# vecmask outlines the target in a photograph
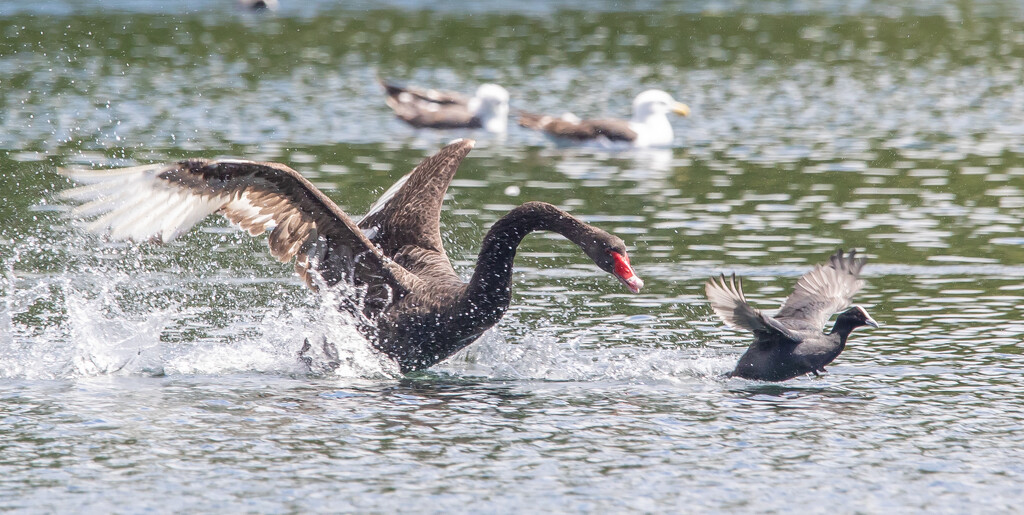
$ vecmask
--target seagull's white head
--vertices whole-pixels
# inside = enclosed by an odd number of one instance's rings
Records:
[[[496,84],[487,83],[479,86],[474,96],[469,102],[469,110],[480,118],[485,130],[498,133],[506,131],[509,112],[509,94],[505,88]]]
[[[651,89],[643,92],[636,96],[633,102],[633,122],[638,123],[646,123],[650,118],[655,116],[664,118],[670,112],[683,116],[688,116],[690,112],[689,106],[676,101],[666,92],[661,90]]]
[[[676,101],[667,92],[652,89],[643,92],[634,99],[633,106],[633,113],[630,126],[637,134],[637,138],[632,144],[636,147],[653,147],[670,146],[674,139],[674,132],[667,116],[669,112],[685,116],[689,115],[689,107]]]

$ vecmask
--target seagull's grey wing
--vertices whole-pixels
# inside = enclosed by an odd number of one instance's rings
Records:
[[[524,112],[520,112],[518,122],[520,126],[542,132],[558,138],[575,141],[585,141],[597,138],[598,134],[595,128],[585,122],[568,120],[561,118]]]
[[[602,136],[612,141],[620,141],[633,142],[637,137],[636,132],[631,129],[628,121],[615,119],[581,120],[570,120],[544,115],[539,115],[520,111],[519,125],[528,128],[546,133],[557,138],[582,142],[596,139]]]
[[[867,259],[863,257],[855,257],[855,250],[845,255],[840,248],[835,254],[830,257],[828,262],[817,266],[800,278],[793,292],[786,300],[774,318],[781,320],[789,320],[806,322],[816,328],[822,328],[831,316],[851,304],[853,296],[862,288],[864,281],[860,279],[860,272]]]
[[[468,104],[469,98],[456,93],[408,86],[400,86],[384,80],[380,81],[386,92],[386,103],[395,113],[397,117],[415,127],[422,128],[482,128],[480,120],[470,110]]]
[[[582,122],[593,127],[594,132],[607,138],[612,141],[622,141],[631,142],[637,139],[637,133],[630,128],[629,121],[620,119],[598,119],[594,120],[586,120]]]
[[[384,89],[387,95],[395,97],[405,94],[420,100],[430,102],[441,104],[456,104],[467,105],[469,98],[459,93],[455,92],[423,88],[407,85],[399,84],[393,81],[384,79],[378,79]]]
[[[397,97],[387,97],[386,102],[398,118],[415,127],[422,128],[450,129],[455,128],[482,128],[482,122],[470,111],[466,105],[449,103],[445,104],[424,101],[416,97],[405,98],[401,95]]]
[[[742,288],[742,281],[736,278],[734,273],[728,280],[723,274],[716,278],[709,279],[705,285],[705,291],[713,310],[726,324],[735,328],[747,329],[757,334],[773,334],[795,342],[800,341],[798,337],[776,320],[763,314],[760,310],[755,309],[746,301]]]

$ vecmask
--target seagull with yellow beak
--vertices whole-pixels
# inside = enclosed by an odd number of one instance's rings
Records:
[[[667,115],[672,113],[683,116],[690,115],[690,108],[686,105],[676,101],[667,92],[651,89],[641,93],[633,100],[633,114],[631,120],[619,119],[580,119],[570,113],[557,117],[520,112],[519,122],[521,126],[542,132],[560,143],[596,143],[602,146],[608,146],[625,143],[638,148],[671,146],[674,139],[674,132]]]

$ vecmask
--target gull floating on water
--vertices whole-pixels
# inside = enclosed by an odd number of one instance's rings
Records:
[[[519,122],[521,126],[542,132],[560,142],[581,143],[596,143],[606,147],[621,142],[637,148],[671,146],[674,139],[674,133],[667,114],[671,112],[683,116],[690,115],[690,107],[676,101],[667,92],[651,89],[641,93],[633,100],[633,112],[631,120],[619,119],[580,119],[570,113],[557,117],[521,112]]]
[[[481,84],[471,98],[459,93],[401,85],[385,80],[380,80],[387,94],[386,103],[395,113],[398,118],[415,127],[444,129],[461,128],[480,128],[493,133],[506,133],[509,110],[509,94],[502,86],[495,84]]]

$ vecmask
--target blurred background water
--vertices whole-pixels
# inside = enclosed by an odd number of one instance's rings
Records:
[[[0,509],[47,512],[174,511],[617,511],[1004,512],[1016,509],[1024,465],[1024,405],[1020,392],[1024,296],[1024,237],[1019,236],[1024,200],[1024,8],[1015,1],[878,1],[552,2],[289,2],[262,16],[237,9],[233,2],[40,1],[0,3],[0,492]],[[520,250],[512,309],[495,331],[429,372],[402,379],[256,239],[215,218],[165,248],[106,243],[78,230],[52,195],[70,184],[54,170],[67,165],[115,166],[201,156],[281,161],[295,167],[350,213],[360,214],[380,192],[444,142],[463,135],[479,139],[449,192],[442,220],[446,243],[460,273],[468,276],[485,229],[507,209],[526,200],[550,201],[624,238],[647,288],[634,297],[558,236],[532,235]],[[721,378],[743,351],[748,336],[725,329],[703,301],[703,280],[721,272],[742,274],[751,302],[773,310],[798,277],[838,247],[863,249],[872,257],[858,298],[884,326],[857,332],[828,375],[773,385]],[[468,93],[488,80],[510,89],[513,109],[626,117],[634,94],[657,86],[693,107],[691,118],[673,120],[677,136],[673,149],[615,153],[556,147],[513,123],[507,135],[413,130],[393,118],[375,81],[377,75]],[[305,337],[343,342],[344,365],[334,374],[309,372],[295,357]]]

